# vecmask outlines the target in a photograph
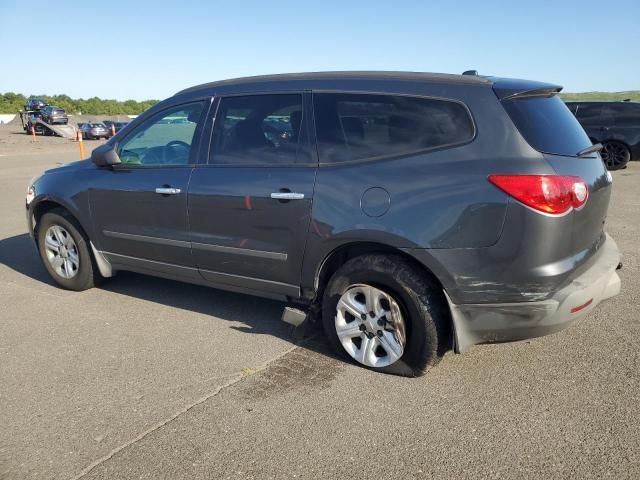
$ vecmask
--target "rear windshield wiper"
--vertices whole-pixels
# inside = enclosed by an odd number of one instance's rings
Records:
[[[604,146],[600,143],[598,143],[583,149],[576,153],[576,156],[580,157],[591,153],[600,152]]]

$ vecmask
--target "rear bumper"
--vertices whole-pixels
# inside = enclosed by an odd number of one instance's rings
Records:
[[[620,290],[620,280],[616,272],[621,256],[615,241],[607,234],[606,239],[598,253],[598,257],[591,267],[546,300],[529,302],[478,304],[454,304],[447,294],[455,331],[455,349],[459,354],[472,345],[480,343],[521,340],[550,334],[561,330],[590,312],[602,301],[618,294]]]

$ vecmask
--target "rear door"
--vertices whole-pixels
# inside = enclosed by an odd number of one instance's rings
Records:
[[[189,189],[189,220],[194,261],[204,278],[212,283],[268,295],[298,296],[302,263],[310,217],[317,162],[310,147],[308,95],[297,92],[222,97],[218,105],[208,162],[194,170]]]
[[[114,264],[161,272],[169,270],[179,272],[179,267],[193,267],[187,224],[187,191],[192,170],[199,157],[199,139],[210,100],[201,100],[171,107],[156,114],[121,139],[117,148],[122,163],[112,168],[102,168],[90,193],[90,204],[98,245]]]

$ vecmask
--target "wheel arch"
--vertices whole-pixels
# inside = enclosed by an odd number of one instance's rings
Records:
[[[619,143],[625,146],[625,147],[631,151],[631,147],[627,142],[626,140],[622,138],[618,138],[618,137],[619,136],[615,135],[614,136],[606,138],[600,141],[599,143],[612,142]]]
[[[353,241],[336,247],[327,254],[316,269],[314,280],[314,291],[316,299],[320,299],[327,284],[332,275],[337,271],[339,267],[349,260],[356,257],[368,254],[380,253],[397,255],[404,259],[417,270],[421,272],[432,280],[444,291],[443,283],[430,267],[421,262],[403,249],[380,243],[368,241]]]
[[[33,203],[35,204],[30,209],[33,220],[33,226],[34,238],[37,238],[37,233],[38,225],[43,215],[55,210],[62,212],[63,215],[71,217],[81,228],[86,239],[89,239],[88,230],[78,216],[74,214],[71,208],[59,200],[50,198],[45,198],[39,201]]]
[[[70,208],[62,202],[47,198],[39,201],[30,208],[30,214],[33,220],[29,220],[33,222],[32,228],[34,241],[37,249],[38,241],[38,226],[43,215],[50,212],[59,212],[64,216],[73,220],[80,229],[81,233],[89,245],[89,249],[92,260],[95,264],[103,278],[113,277],[114,271],[111,265],[101,252],[97,250],[88,233],[89,231],[78,216],[74,214]]]

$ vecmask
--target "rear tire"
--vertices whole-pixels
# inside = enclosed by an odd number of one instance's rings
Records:
[[[442,291],[435,281],[415,268],[399,255],[370,254],[354,258],[346,262],[329,280],[322,299],[322,319],[325,332],[331,345],[338,354],[372,370],[413,377],[422,375],[438,363],[451,344],[451,320]],[[372,302],[367,297],[367,292],[372,292]],[[354,316],[351,312],[359,313],[360,317]],[[358,311],[358,301],[363,310]]]
[[[92,288],[102,280],[90,250],[89,240],[82,234],[82,229],[73,217],[59,210],[43,214],[38,224],[37,242],[41,260],[46,270],[58,285],[69,290],[80,291]]]
[[[622,142],[610,140],[612,141],[608,141],[602,142],[603,147],[601,153],[602,158],[608,170],[618,170],[626,167],[627,163],[631,160],[631,153],[629,148]]]

